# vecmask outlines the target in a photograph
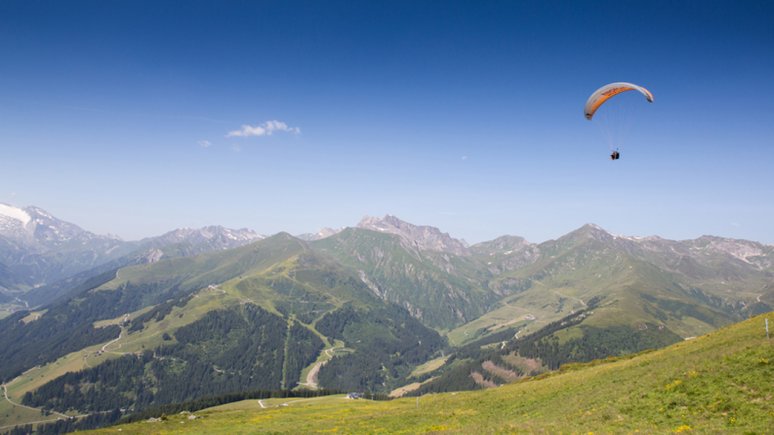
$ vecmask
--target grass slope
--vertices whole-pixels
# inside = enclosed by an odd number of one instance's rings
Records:
[[[500,308],[455,331],[456,335],[451,335],[452,342],[459,342],[459,332],[467,333],[462,343],[477,335],[470,332],[473,326],[484,326],[492,333],[507,323],[501,323],[511,314],[523,314],[515,309],[526,310],[535,317],[533,326],[521,321],[532,330],[584,307],[592,298],[601,298],[600,308],[583,324],[602,328],[623,325],[638,328],[647,323],[661,325],[683,337],[698,336],[739,319],[738,313],[724,312],[722,308],[703,301],[689,292],[690,284],[681,275],[668,272],[619,249],[611,242],[600,241],[579,231],[557,241],[544,243],[544,255],[539,261],[524,268],[503,274],[495,279],[495,288],[509,284],[521,288],[516,294],[504,299]]]
[[[110,359],[114,359],[126,354],[154,348],[162,343],[162,333],[167,332],[172,333],[179,328],[194,322],[211,310],[237,304],[238,301],[220,292],[205,289],[197,293],[184,307],[176,307],[161,321],[149,322],[146,328],[133,334],[127,334],[125,330],[119,340],[97,344],[66,355],[50,363],[30,369],[7,384],[8,394],[13,400],[20,402],[24,393],[31,391],[69,372],[74,372],[94,367]],[[95,327],[103,327],[110,324],[118,324],[124,316],[117,318],[96,322]],[[148,309],[143,309],[133,313],[128,316],[132,318]],[[0,426],[6,422],[0,412]],[[104,348],[104,352],[97,352]]]
[[[342,264],[356,270],[374,294],[385,300],[402,306],[427,325],[443,332],[478,317],[490,310],[500,297],[482,285],[490,276],[483,271],[478,263],[469,258],[452,254],[422,250],[408,244],[397,235],[356,228],[348,228],[333,236],[310,243],[313,250],[333,256]]]
[[[293,369],[291,377],[284,366],[281,379],[283,386],[290,387],[297,383],[307,383],[308,374],[316,367],[318,372],[334,355],[346,356],[355,350],[347,347],[345,342],[326,337],[315,329],[316,322],[326,314],[339,308],[346,303],[359,308],[369,320],[376,321],[387,313],[371,312],[385,307],[351,271],[320,255],[303,249],[303,245],[288,238],[278,237],[274,244],[266,246],[265,242],[234,250],[235,255],[214,261],[210,258],[225,255],[220,253],[189,259],[176,259],[169,262],[186,266],[175,269],[170,263],[140,266],[120,270],[118,278],[96,291],[109,292],[111,287],[143,281],[152,284],[165,277],[176,283],[186,283],[184,287],[201,286],[199,290],[171,306],[164,316],[153,314],[159,305],[149,306],[118,317],[92,322],[95,328],[118,324],[127,319],[132,320],[122,328],[121,337],[87,347],[63,356],[52,362],[33,368],[9,383],[9,396],[20,403],[23,396],[69,372],[75,372],[95,367],[102,363],[129,353],[137,353],[176,343],[175,335],[177,330],[198,320],[214,310],[225,309],[243,304],[255,304],[310,331],[329,346],[318,355],[317,361],[308,364],[300,375]],[[9,403],[0,415],[0,425],[35,421],[34,411],[14,408]],[[213,262],[231,267],[238,263],[238,274],[226,280],[232,272],[222,274],[212,279],[212,270],[197,263],[208,264]],[[287,340],[279,350],[286,355],[297,347],[298,343]],[[257,251],[258,247],[272,249],[270,255]],[[316,373],[308,387],[315,388]],[[365,354],[370,354],[369,349],[361,349]],[[141,324],[135,321],[145,317]],[[393,325],[399,329],[406,325]],[[140,329],[133,328],[136,322]],[[404,371],[412,368],[406,365]]]
[[[441,394],[382,402],[345,399],[339,396],[302,400],[245,401],[197,412],[197,419],[191,419],[186,415],[175,415],[158,422],[143,422],[103,429],[95,433],[178,433],[331,432],[410,433],[440,431],[459,433],[486,432],[627,432],[662,433],[687,431],[706,432],[766,433],[770,431],[774,417],[774,340],[767,340],[763,328],[765,314],[695,339],[679,343],[663,349],[615,361],[598,361],[564,368],[561,372],[489,390]]]

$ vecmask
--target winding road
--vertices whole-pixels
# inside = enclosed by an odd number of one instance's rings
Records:
[[[41,409],[28,406],[15,402],[8,396],[6,384],[2,385],[3,390],[4,398],[10,403],[14,406],[30,409],[39,412],[41,411]],[[69,418],[70,416],[60,413],[56,411],[52,411],[51,410],[52,414],[56,414],[64,418]]]
[[[123,336],[124,332],[124,328],[121,328],[119,336],[117,338],[110,341],[106,343],[101,347],[101,351],[103,352],[107,352],[106,348],[110,345],[119,341]]]
[[[333,358],[332,352],[337,348],[333,347],[324,350],[329,359],[325,361],[317,362],[313,367],[308,373],[306,378],[306,382],[300,383],[298,385],[303,385],[314,389],[318,388],[317,379],[318,373],[322,366]]]
[[[48,423],[64,419],[68,419],[71,417],[69,416],[52,410],[52,414],[60,415],[58,417],[46,420],[31,421],[20,423],[10,425],[0,426],[0,430],[8,429],[13,428],[17,426],[22,426],[30,424]],[[14,402],[8,395],[7,388],[6,384],[2,384],[3,394],[5,400],[9,402],[12,406],[24,408],[32,410],[38,412],[42,412],[41,408],[36,408],[28,406],[18,403]]]
[[[81,418],[89,416],[90,414],[86,414],[71,416],[52,410],[51,413],[59,416],[52,419],[33,421],[24,422],[11,425],[0,426],[0,429],[6,429],[31,424],[37,424],[54,422],[58,420],[74,418]],[[3,383],[2,386],[4,399],[9,402],[12,406],[24,408],[38,412],[42,412],[42,409],[28,406],[13,401],[8,395],[7,384]],[[123,336],[124,332],[124,328],[121,328],[121,331],[118,337],[104,344],[101,348],[101,352],[108,352],[107,347],[119,341]],[[92,414],[99,414],[113,411],[99,411]],[[90,365],[85,357],[84,359],[85,365],[90,367]],[[17,379],[15,379],[10,382],[13,382]],[[29,371],[28,369],[25,374]]]

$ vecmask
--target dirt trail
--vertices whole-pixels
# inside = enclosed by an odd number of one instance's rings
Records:
[[[339,347],[330,347],[324,351],[328,358],[326,361],[321,361],[315,364],[313,368],[306,375],[306,382],[299,382],[298,385],[303,385],[303,386],[315,389],[318,387],[317,382],[317,375],[322,367],[329,361],[333,358],[333,352],[337,349],[342,349]]]
[[[307,374],[305,382],[300,382],[299,385],[303,385],[314,389],[318,388],[317,377],[320,370],[323,365],[333,358],[332,352],[337,348],[329,348],[324,351],[327,356],[328,356],[328,360],[319,362],[317,362]]]
[[[304,385],[310,388],[314,389],[318,388],[317,379],[317,375],[323,364],[324,363],[320,362],[315,364],[315,366],[311,369],[307,375]]]
[[[102,353],[103,352],[107,352],[106,348],[110,345],[119,341],[123,336],[124,332],[124,328],[121,328],[119,336],[117,338],[110,341],[104,344],[101,348]]]
[[[8,401],[11,405],[36,411],[41,413],[41,409],[24,405],[19,403],[14,402],[8,395],[6,384],[2,384],[4,398]],[[51,413],[59,415],[62,418],[69,418],[70,416],[52,410]],[[61,418],[57,418],[54,420],[58,420]],[[52,420],[46,420],[49,421],[54,421]]]

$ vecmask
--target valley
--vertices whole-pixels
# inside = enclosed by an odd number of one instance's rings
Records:
[[[770,394],[774,389],[774,346],[766,338],[763,326],[764,316],[759,316],[695,339],[678,343],[663,349],[627,356],[568,366],[560,371],[498,388],[472,392],[445,393],[387,401],[353,400],[341,395],[307,399],[276,399],[243,401],[166,417],[154,422],[145,421],[98,430],[92,433],[116,433],[120,430],[135,433],[185,433],[189,432],[234,433],[257,427],[262,431],[277,433],[320,432],[411,432],[444,431],[458,433],[498,431],[527,432],[628,432],[661,433],[692,431],[699,432],[765,433],[769,431],[773,407]]]
[[[391,217],[365,219],[360,226],[327,233],[326,237],[305,241],[283,232],[228,248],[199,241],[202,251],[181,252],[179,238],[171,248],[161,243],[129,257],[137,260],[110,263],[116,268],[97,267],[48,290],[57,299],[4,317],[0,343],[6,341],[2,374],[8,397],[0,411],[2,425],[39,421],[41,414],[107,419],[156,407],[239,391],[320,389],[376,393],[398,397],[491,388],[530,378],[567,364],[632,354],[696,337],[755,313],[769,311],[774,294],[771,247],[744,241],[710,238],[685,242],[638,240],[612,235],[590,224],[557,239],[535,245],[513,236],[469,247],[432,227],[419,227]]]

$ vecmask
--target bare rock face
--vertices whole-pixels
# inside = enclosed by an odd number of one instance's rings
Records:
[[[296,237],[302,240],[309,241],[314,241],[324,239],[333,235],[337,234],[343,230],[343,228],[336,229],[325,227],[314,233],[308,233],[297,235]]]
[[[442,233],[439,229],[429,226],[419,226],[411,224],[391,215],[387,215],[382,218],[365,216],[357,226],[358,228],[398,235],[409,245],[421,250],[443,252],[462,256],[466,256],[470,254],[468,246],[464,241],[453,238],[447,233]]]
[[[265,237],[249,229],[231,229],[220,226],[210,226],[196,229],[188,228],[177,229],[169,232],[157,237],[145,239],[139,243],[157,248],[177,244],[185,244],[190,246],[192,251],[189,255],[193,255],[204,252],[229,249],[241,246],[263,238]]]

